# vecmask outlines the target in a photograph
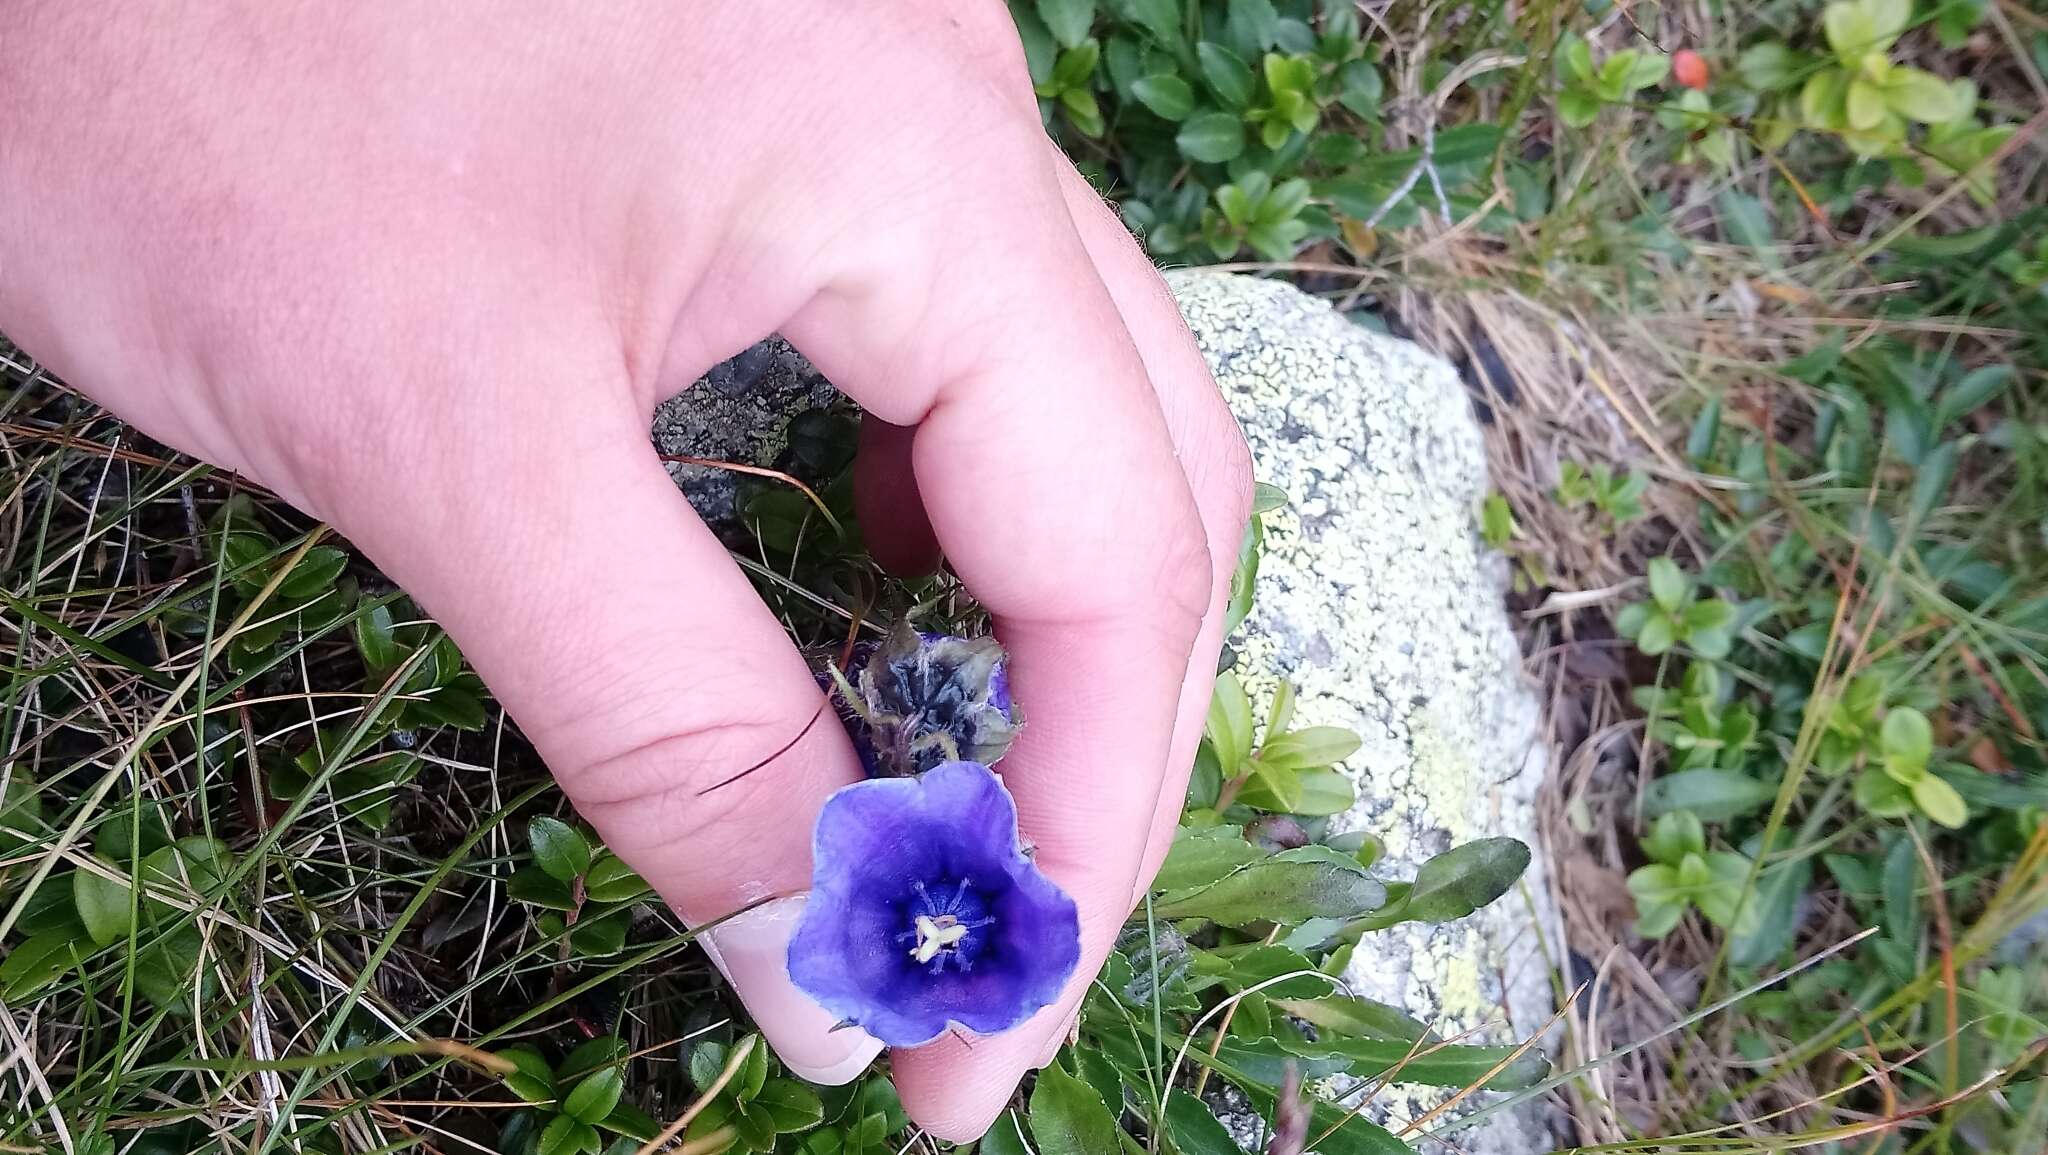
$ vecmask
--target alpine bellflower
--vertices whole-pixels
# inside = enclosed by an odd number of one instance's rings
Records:
[[[813,831],[813,886],[787,954],[794,985],[841,1019],[893,1047],[921,1046],[956,1028],[984,1036],[1009,1030],[1057,998],[1080,960],[1078,914],[1073,899],[1040,872],[1019,839],[1015,803],[988,762],[1001,756],[1018,727],[999,646],[991,639],[961,639],[900,629],[859,663],[858,697],[849,702],[849,729],[875,777],[840,789],[825,802]]]

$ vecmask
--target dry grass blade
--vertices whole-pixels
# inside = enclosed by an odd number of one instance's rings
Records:
[[[654,1138],[641,1146],[636,1155],[654,1155],[686,1129],[691,1121],[720,1094],[738,1073],[759,1042],[759,1036],[750,1035],[733,1049],[720,1073],[692,1104]],[[700,1150],[717,1149],[708,1142],[713,1136],[705,1136],[706,1141]],[[690,1149],[686,1143],[684,1150]]]

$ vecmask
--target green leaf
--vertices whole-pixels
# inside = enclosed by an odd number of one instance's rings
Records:
[[[1130,17],[1169,48],[1183,41],[1181,5],[1178,0],[1126,0],[1124,5]]]
[[[516,870],[507,881],[507,894],[513,900],[558,911],[569,911],[577,908],[568,883],[553,877],[537,867],[527,867]]]
[[[1657,862],[1635,870],[1627,878],[1626,885],[1636,902],[1638,910],[1637,933],[1645,938],[1658,939],[1669,933],[1683,917],[1689,902],[1674,867]]]
[[[79,962],[86,953],[69,930],[58,930],[35,935],[9,948],[5,958],[0,960],[0,1000],[17,1005],[39,990],[53,982],[68,969]]]
[[[156,1005],[183,1014],[190,1012],[194,1002],[194,979],[196,974],[198,982],[197,996],[202,999],[209,996],[214,984],[210,973],[199,966],[203,943],[197,926],[187,926],[184,930],[160,936],[137,953],[134,970],[136,987]]]
[[[1508,837],[1495,837],[1464,844],[1429,859],[1422,865],[1400,910],[1409,921],[1439,923],[1461,918],[1496,900],[1512,886],[1529,864],[1530,851],[1522,842]]]
[[[1059,102],[1076,128],[1084,135],[1092,138],[1101,136],[1105,127],[1098,102],[1093,92],[1076,86],[1060,93]]]
[[[1937,429],[1945,428],[1959,418],[1974,412],[2003,394],[2017,376],[2011,365],[1997,364],[1981,367],[1969,373],[1941,393],[1937,400],[1934,420]]]
[[[1274,1007],[1323,1029],[1345,1036],[1399,1040],[1413,1043],[1430,1033],[1425,1025],[1397,1008],[1362,997],[1338,994],[1312,999],[1269,998]]]
[[[594,902],[611,903],[627,902],[652,892],[649,884],[616,856],[606,853],[597,857],[590,865],[585,875],[585,890],[587,898]]]
[[[1752,248],[1766,265],[1775,268],[1781,264],[1774,247],[1774,237],[1767,208],[1759,198],[1729,188],[1722,191],[1714,200],[1724,235],[1734,243]]]
[[[1254,736],[1251,705],[1240,681],[1233,672],[1227,670],[1217,675],[1204,731],[1216,748],[1225,777],[1237,776],[1252,749]]]
[[[1257,482],[1254,486],[1254,492],[1251,513],[1255,516],[1264,515],[1285,507],[1289,501],[1287,493],[1279,487],[1263,482]]]
[[[481,700],[475,693],[458,686],[444,686],[433,690],[408,704],[429,722],[471,732],[481,731],[488,723],[488,714]]]
[[[308,551],[278,587],[278,594],[294,602],[306,600],[331,589],[335,580],[347,565],[348,557],[345,551],[331,546],[318,546]]]
[[[133,923],[130,905],[133,888],[131,883],[107,878],[94,871],[82,867],[72,872],[73,900],[79,917],[91,938],[99,946],[104,947],[126,938]]]
[[[1087,39],[1095,17],[1095,0],[1036,0],[1036,9],[1046,27],[1061,46],[1071,49]]]
[[[1050,79],[1052,67],[1058,53],[1058,46],[1044,23],[1037,15],[1029,0],[1008,0],[1008,6],[1018,33],[1026,60],[1028,74],[1034,86],[1045,83]]]
[[[1274,766],[1302,769],[1328,766],[1339,762],[1357,752],[1362,745],[1362,739],[1349,729],[1331,726],[1316,726],[1283,734],[1269,740],[1259,751],[1258,761]]]
[[[1928,774],[1914,781],[1909,788],[1915,805],[1930,819],[1947,828],[1957,829],[1965,825],[1969,817],[1967,805],[1954,788],[1947,782],[1934,774]]]
[[[1179,151],[1190,160],[1205,163],[1222,163],[1233,159],[1242,153],[1245,144],[1243,125],[1239,118],[1229,113],[1213,112],[1195,115],[1185,122],[1175,138]]]
[[[1281,53],[1265,53],[1261,61],[1261,67],[1269,92],[1277,97],[1284,94],[1310,96],[1315,78],[1314,66],[1308,59],[1291,57]]]
[[[977,1155],[1033,1155],[1023,1135],[1023,1123],[1015,1110],[1005,1110],[996,1120],[980,1141]],[[1222,1155],[1240,1155],[1234,1151]]]
[[[1313,768],[1296,773],[1295,777],[1300,790],[1300,797],[1291,813],[1305,817],[1320,817],[1340,814],[1350,810],[1357,803],[1356,789],[1352,781],[1339,771],[1326,768]]]
[[[1311,1043],[1298,1043],[1289,1037],[1278,1040],[1284,1049],[1308,1057],[1341,1057],[1347,1060],[1347,1073],[1357,1078],[1375,1078],[1387,1073],[1396,1082],[1464,1088],[1481,1082],[1487,1090],[1504,1091],[1522,1089],[1541,1081],[1549,1072],[1549,1063],[1535,1047],[1510,1060],[1516,1048],[1507,1046],[1439,1045],[1419,1049],[1410,1041],[1338,1037]],[[1488,1072],[1505,1063],[1498,1073],[1487,1079]]]
[[[1560,91],[1557,96],[1557,106],[1560,117],[1568,127],[1583,128],[1593,124],[1598,117],[1603,105],[1599,99],[1582,89],[1568,88]]]
[[[1276,42],[1280,18],[1271,0],[1233,0],[1227,7],[1227,28],[1228,38],[1248,51],[1256,52]]]
[[[1847,123],[1849,128],[1858,132],[1870,132],[1879,128],[1884,122],[1887,112],[1886,95],[1885,90],[1868,80],[1859,77],[1849,80],[1846,90]]]
[[[584,1122],[594,1124],[608,1116],[619,1101],[623,1090],[623,1080],[620,1070],[615,1067],[607,1067],[581,1080],[563,1100],[562,1109],[566,1114]]]
[[[1908,510],[1908,526],[1919,527],[1947,495],[1959,459],[1960,449],[1955,441],[1945,441],[1927,451],[1920,459],[1915,470]]]
[[[728,1058],[728,1049],[725,1044],[711,1040],[701,1041],[692,1051],[687,1066],[690,1083],[701,1093],[707,1091],[721,1073]]]
[[[816,1093],[794,1080],[778,1078],[766,1081],[755,1095],[750,1098],[749,1107],[765,1114],[777,1133],[789,1133],[803,1131],[823,1121],[824,1106]]]
[[[537,1149],[539,1155],[580,1155],[598,1151],[603,1141],[592,1126],[566,1114],[555,1117],[542,1132]]]
[[[598,957],[616,953],[624,948],[630,921],[630,911],[623,908],[596,915],[586,907],[583,916],[571,929],[569,935],[571,946],[578,954],[589,957]]]
[[[1653,817],[1676,811],[1689,811],[1702,821],[1722,822],[1748,814],[1771,803],[1775,799],[1777,787],[1737,770],[1717,767],[1699,767],[1661,776],[1651,782],[1642,793],[1642,805],[1645,813]]]
[[[661,1124],[630,1103],[622,1101],[615,1106],[610,1114],[595,1124],[598,1128],[628,1137],[639,1142],[627,1146],[629,1151],[637,1152],[639,1143],[646,1143],[660,1133]]]
[[[366,667],[374,673],[391,669],[398,665],[405,655],[405,650],[396,642],[394,620],[389,606],[379,605],[357,615],[351,628],[358,651]]]
[[[1671,618],[1663,614],[1651,614],[1644,623],[1636,638],[1637,647],[1646,655],[1660,655],[1670,650],[1677,640],[1676,626]]]
[[[1719,599],[1706,599],[1686,607],[1682,617],[1688,637],[1698,631],[1721,631],[1730,628],[1736,616],[1735,606]]]
[[[1100,44],[1091,38],[1060,52],[1047,85],[1051,91],[1041,91],[1041,95],[1062,95],[1068,92],[1089,90],[1100,57]]]
[[[1885,931],[1893,940],[1910,949],[1917,946],[1925,929],[1919,902],[1920,867],[1914,843],[1909,837],[1895,837],[1885,856],[1881,878],[1882,895],[1881,922]]]
[[[1860,5],[1869,15],[1874,34],[1887,46],[1902,34],[1911,20],[1913,0],[1859,0]]]
[[[1242,229],[1250,224],[1256,206],[1249,192],[1239,184],[1226,184],[1215,192],[1215,199],[1226,220],[1235,228]]]
[[[1228,1132],[1203,1102],[1185,1090],[1170,1089],[1164,1112],[1167,1132],[1180,1155],[1243,1155]]]
[[[529,842],[536,864],[551,877],[566,883],[580,876],[589,868],[592,856],[588,841],[576,829],[557,819],[538,815],[528,823]]]
[[[1040,1070],[1030,1101],[1029,1124],[1041,1155],[1122,1155],[1115,1118],[1095,1090],[1054,1063]]]
[[[1360,59],[1347,62],[1339,72],[1339,101],[1346,109],[1366,119],[1378,119],[1384,92],[1383,79],[1378,69],[1369,61]]]
[[[1729,961],[1735,965],[1747,967],[1763,966],[1781,957],[1794,943],[1798,929],[1801,900],[1811,880],[1812,862],[1811,857],[1801,857],[1762,870],[1752,901],[1758,912],[1753,933],[1734,936],[1729,945]]]
[[[1226,615],[1224,635],[1229,637],[1251,612],[1263,549],[1264,535],[1262,517],[1255,512],[1248,520],[1240,548],[1238,562],[1232,574]]]
[[[1290,681],[1282,677],[1276,685],[1274,694],[1268,708],[1266,720],[1266,733],[1270,736],[1286,733],[1292,723],[1296,701],[1296,694]]]
[[[1272,224],[1255,224],[1246,234],[1246,241],[1267,260],[1280,261],[1291,259],[1300,240],[1307,235],[1309,228],[1306,223],[1298,220],[1290,220]]]
[[[1688,855],[1701,854],[1705,848],[1705,836],[1701,819],[1690,811],[1679,810],[1665,814],[1657,819],[1649,835],[1641,842],[1644,853],[1655,862],[1674,866]]]
[[[1825,8],[1823,14],[1823,30],[1830,48],[1840,57],[1851,60],[1863,53],[1881,49],[1879,37],[1873,22],[1863,6],[1850,0],[1837,0]]]
[[[1250,774],[1239,795],[1239,800],[1246,805],[1265,810],[1282,813],[1296,813],[1305,800],[1299,773],[1289,767],[1272,765],[1256,760],[1249,764]]]
[[[1692,583],[1670,558],[1661,556],[1650,560],[1648,567],[1648,582],[1653,601],[1668,612],[1677,613],[1691,591]]]
[[[1660,54],[1645,52],[1629,52],[1616,55],[1629,57],[1629,62],[1623,78],[1623,87],[1631,92],[1655,86],[1663,80],[1670,70],[1670,61],[1668,57]]]
[[[1264,857],[1263,852],[1244,838],[1240,829],[1234,825],[1198,829],[1180,828],[1153,883],[1154,891],[1171,892],[1210,885],[1252,862]]]
[[[1897,67],[1888,75],[1882,93],[1882,101],[1890,110],[1919,123],[1931,125],[1944,124],[1955,119],[1964,110],[1947,82],[1929,73],[1909,67]],[[1852,88],[1852,122],[1854,93]]]
[[[1276,225],[1292,223],[1306,206],[1311,192],[1310,183],[1304,179],[1296,178],[1282,182],[1271,190],[1258,205],[1255,214],[1255,219],[1261,224]]]
[[[4,785],[0,785],[0,856],[7,856],[28,845],[42,826],[43,805],[39,786],[23,766],[13,765],[6,772]],[[114,858],[126,861],[127,853],[125,839],[122,846],[110,851],[104,840],[100,844],[103,852]],[[116,812],[109,821],[124,820],[124,812]],[[102,839],[107,824],[102,825]],[[151,848],[145,843],[144,852]]]
[[[1227,955],[1220,952],[1198,951],[1195,955],[1193,970],[1196,975],[1219,977],[1230,991],[1243,991],[1283,976],[1292,976],[1262,989],[1259,993],[1268,999],[1284,998],[1311,999],[1331,993],[1334,984],[1331,978],[1318,971],[1303,953],[1278,945],[1259,944],[1237,950]]]
[[[1722,851],[1708,853],[1703,857],[1709,880],[1694,887],[1693,901],[1709,920],[1739,935],[1753,933],[1758,919],[1756,902],[1743,900],[1744,887],[1752,864],[1746,856],[1732,852]]]
[[[1592,82],[1596,78],[1589,43],[1575,33],[1567,33],[1562,37],[1557,59],[1561,75],[1585,84]]]
[[[1142,77],[1132,84],[1132,93],[1152,112],[1164,119],[1177,122],[1186,119],[1194,109],[1195,99],[1192,87],[1179,77],[1171,74]]]
[[[511,1047],[495,1052],[497,1057],[511,1062],[517,1069],[514,1073],[501,1077],[507,1088],[526,1102],[538,1104],[553,1101],[557,1096],[553,1073],[545,1058],[534,1048],[524,1045]]]
[[[1933,750],[1933,734],[1930,722],[1922,712],[1911,707],[1899,706],[1888,711],[1881,727],[1881,744],[1887,758],[1915,768],[1924,768],[1930,760]]]
[[[1255,80],[1249,64],[1228,49],[1214,42],[1204,41],[1197,45],[1197,57],[1202,74],[1210,89],[1227,108],[1241,109],[1248,105],[1255,91]]]
[[[743,1101],[752,1100],[766,1083],[769,1060],[769,1047],[757,1034],[755,1045],[749,1052],[729,1088],[734,1097]]]
[[[1318,917],[1348,919],[1377,909],[1386,902],[1386,887],[1368,876],[1356,860],[1325,847],[1312,845],[1291,850],[1249,864],[1201,890],[1158,904],[1154,913],[1163,918],[1203,917],[1232,927],[1267,921],[1293,925]]]
[[[1736,71],[1744,86],[1765,92],[1787,91],[1799,82],[1802,72],[1808,65],[1807,59],[1781,41],[1763,41],[1744,51],[1737,60]]]
[[[202,837],[189,837],[154,851],[145,857],[135,872],[144,885],[178,892],[189,890],[201,895],[208,895],[221,884],[226,857],[224,848],[216,841]]]
[[[1915,801],[1907,786],[1881,768],[1868,766],[1857,776],[1852,793],[1859,806],[1868,813],[1877,817],[1897,818],[1915,810]]]

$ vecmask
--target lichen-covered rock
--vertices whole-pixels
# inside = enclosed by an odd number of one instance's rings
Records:
[[[789,421],[795,414],[832,405],[840,398],[831,385],[787,342],[775,336],[714,367],[690,389],[658,407],[651,432],[656,447],[662,454],[765,467],[777,467],[787,454]],[[726,527],[735,517],[736,480],[732,471],[671,461],[667,467],[701,517],[716,527]]]
[[[1385,839],[1389,876],[1406,877],[1425,859],[1454,845],[1501,834],[1535,843],[1534,796],[1545,775],[1536,700],[1519,676],[1519,656],[1502,604],[1503,569],[1475,540],[1475,509],[1487,486],[1479,431],[1455,371],[1417,346],[1359,328],[1322,302],[1283,283],[1203,272],[1179,272],[1168,281],[1251,446],[1257,477],[1288,492],[1290,504],[1266,518],[1265,550],[1253,613],[1239,641],[1239,670],[1257,702],[1278,675],[1293,681],[1299,723],[1345,726],[1364,736],[1364,747],[1343,766],[1357,783],[1360,802],[1335,822]],[[1470,1041],[1517,1041],[1544,1027],[1553,1006],[1538,938],[1555,920],[1513,893],[1468,919],[1442,926],[1404,925],[1364,938],[1346,976],[1356,992],[1403,1008],[1447,1035],[1495,1024]],[[1504,1113],[1448,1138],[1458,1150],[1519,1155],[1553,1146],[1539,1112]],[[1375,1095],[1369,1115],[1405,1123],[1441,1101],[1445,1092],[1400,1086]],[[1545,896],[1538,855],[1527,893]]]
[[[1363,735],[1366,745],[1343,767],[1358,782],[1359,806],[1335,821],[1386,840],[1389,877],[1406,877],[1424,860],[1450,846],[1498,834],[1535,844],[1534,797],[1544,774],[1536,701],[1520,680],[1518,656],[1501,601],[1503,569],[1475,540],[1474,511],[1486,485],[1480,434],[1454,370],[1412,344],[1372,333],[1284,283],[1214,273],[1178,272],[1168,280],[1251,445],[1258,477],[1288,492],[1290,505],[1269,517],[1254,613],[1238,640],[1239,668],[1259,700],[1279,675],[1294,682],[1299,723],[1346,726]],[[1517,1041],[1545,1026],[1552,996],[1538,940],[1555,922],[1554,911],[1529,909],[1519,890],[1466,920],[1442,926],[1403,926],[1366,937],[1346,977],[1358,993],[1404,1008],[1448,1036],[1479,1028],[1475,1041]],[[663,451],[767,465],[782,458],[790,414],[831,402],[831,389],[786,344],[774,340],[722,366],[659,413],[654,434]],[[1520,1155],[1553,1147],[1543,1116],[1532,1108],[1497,1116],[1448,1137],[1455,1149],[1485,1155]],[[1399,1127],[1447,1097],[1442,1090],[1396,1087],[1375,1093],[1367,1116]],[[729,476],[700,469],[677,472],[697,507],[714,521],[731,516],[733,491]],[[1547,902],[1539,854],[1525,892]]]

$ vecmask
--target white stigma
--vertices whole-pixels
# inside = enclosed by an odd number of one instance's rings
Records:
[[[916,946],[910,953],[918,963],[929,963],[943,950],[949,949],[960,943],[969,932],[970,927],[958,921],[952,914],[936,916],[918,915],[914,918]]]

